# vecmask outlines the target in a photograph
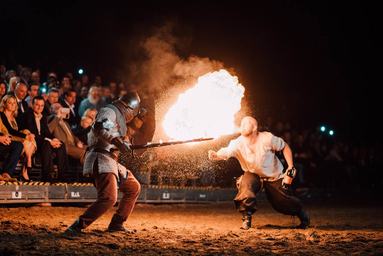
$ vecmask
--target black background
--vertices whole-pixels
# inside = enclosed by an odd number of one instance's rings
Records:
[[[223,62],[226,67],[233,68],[244,87],[253,107],[258,109],[258,115],[264,116],[271,115],[277,120],[286,119],[297,125],[310,126],[328,125],[335,129],[337,135],[353,139],[380,140],[380,128],[381,45],[378,39],[381,33],[381,21],[377,6],[366,2],[322,1],[222,1],[122,1],[9,1],[1,3],[1,46],[0,59],[8,69],[15,69],[16,63],[42,69],[42,81],[46,72],[53,70],[60,72],[75,72],[79,68],[84,68],[90,76],[100,75],[104,82],[113,79],[129,56],[122,54],[124,48],[130,47],[128,38],[144,36],[147,28],[158,26],[169,20],[176,21],[191,41],[177,50],[180,57],[186,58],[193,55]]]

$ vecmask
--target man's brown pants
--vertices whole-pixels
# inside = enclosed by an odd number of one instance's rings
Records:
[[[81,228],[85,228],[95,221],[107,211],[113,207],[117,201],[118,192],[116,176],[112,173],[105,173],[99,174],[97,166],[97,159],[94,164],[93,175],[94,183],[97,190],[97,199],[79,218]],[[128,170],[128,178],[124,182],[120,184],[119,190],[123,195],[119,203],[117,210],[112,219],[113,224],[121,225],[126,221],[133,209],[140,192],[141,187],[139,183],[132,174]]]

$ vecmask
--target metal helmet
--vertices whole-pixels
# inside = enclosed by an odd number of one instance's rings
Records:
[[[135,117],[138,114],[140,106],[140,100],[141,102],[139,95],[135,92],[130,92],[126,94],[125,94],[118,99],[120,101],[126,104],[126,107],[132,111]]]

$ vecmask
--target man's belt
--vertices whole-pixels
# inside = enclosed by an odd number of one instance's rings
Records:
[[[101,153],[110,157],[116,161],[118,160],[118,156],[111,152],[104,149],[98,148],[90,148],[90,152],[92,152]]]

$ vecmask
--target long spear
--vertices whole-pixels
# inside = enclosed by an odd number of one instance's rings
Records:
[[[150,143],[143,145],[132,145],[130,148],[133,150],[138,149],[142,149],[158,147],[175,145],[189,143],[195,142],[199,142],[212,140],[215,138],[199,138],[197,139],[186,140],[178,141],[172,141],[156,143]]]

